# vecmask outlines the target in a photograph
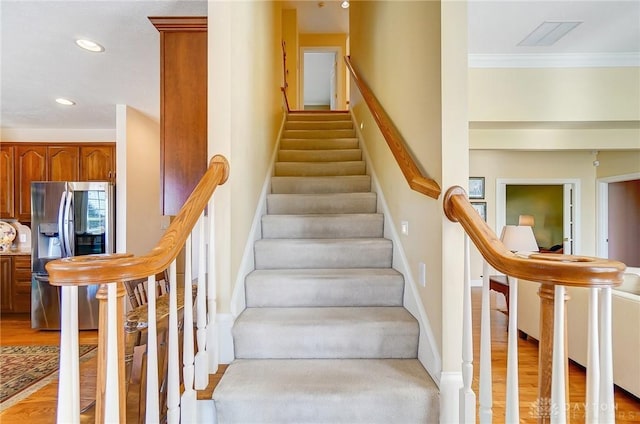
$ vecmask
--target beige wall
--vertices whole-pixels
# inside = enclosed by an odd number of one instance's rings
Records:
[[[466,178],[467,143],[466,136],[466,31],[451,31],[457,35],[449,41],[451,50],[441,52],[441,10],[439,2],[365,2],[351,2],[350,15],[350,47],[352,61],[372,90],[402,135],[417,161],[427,171],[427,175],[440,183],[463,182]],[[455,341],[445,340],[444,329],[447,326],[447,338],[459,336],[459,307],[454,299],[451,309],[447,307],[449,299],[443,299],[443,286],[455,287],[455,271],[462,267],[447,267],[446,272],[453,272],[445,283],[443,275],[443,252],[447,252],[446,258],[455,260],[462,250],[459,244],[451,252],[446,244],[456,245],[457,226],[443,223],[441,202],[426,197],[410,189],[355,86],[351,84],[351,106],[361,127],[367,149],[391,213],[391,218],[398,232],[400,221],[409,221],[409,236],[400,236],[412,275],[417,283],[419,262],[425,262],[427,271],[426,287],[418,286],[420,297],[432,326],[440,352],[444,350],[442,367],[459,371],[459,356],[449,355],[448,346],[459,346],[459,337]],[[466,21],[456,23],[455,18],[466,19],[466,8],[462,5],[448,5],[462,8],[450,16],[451,27],[466,28]],[[441,53],[451,68],[449,86],[441,81]],[[447,175],[443,175],[443,163],[453,162],[451,152],[460,149],[457,162],[463,166],[449,167]],[[449,104],[442,106],[441,90],[447,90]],[[450,231],[451,238],[443,239],[443,231]],[[442,317],[447,313],[453,313],[457,319]],[[451,139],[445,142],[443,128]]]
[[[117,105],[116,176],[116,192],[117,202],[116,227],[117,231],[116,238],[117,251],[143,255],[154,247],[164,231],[161,227],[162,219],[160,201],[160,132],[159,123],[133,108],[123,105]]]
[[[287,94],[290,109],[294,110],[298,109],[299,87],[299,40],[297,18],[297,9],[282,9],[282,38],[285,43],[287,78]]]
[[[640,119],[640,68],[549,68],[529,69],[525,68],[493,69],[478,68],[470,69],[469,104],[470,121],[628,121]]]
[[[496,179],[518,179],[547,180],[577,179],[580,183],[580,203],[578,207],[580,215],[580,245],[576,247],[578,254],[595,256],[596,230],[596,192],[595,181],[596,169],[593,165],[594,155],[589,151],[528,152],[524,151],[504,151],[470,150],[469,172],[472,176],[485,176],[485,200],[487,204],[487,222],[499,237],[502,228],[496,228]],[[477,250],[473,246],[472,253],[471,279],[480,279],[482,272],[482,260]]]
[[[208,34],[209,50],[209,156],[222,153],[229,160],[231,169],[228,182],[217,190],[215,208],[218,296],[219,312],[228,312],[231,294],[263,184],[268,171],[282,116],[282,105],[280,87],[282,80],[281,31],[281,4],[277,2],[227,2],[209,1],[209,30]]]
[[[314,34],[299,34],[299,44],[300,50],[307,48],[317,48],[336,47],[340,49],[337,59],[337,85],[336,90],[338,95],[336,103],[336,109],[346,110],[347,106],[346,101],[347,97],[346,92],[346,86],[347,72],[343,57],[347,54],[347,34]],[[300,66],[301,72],[304,70],[304,66]],[[302,53],[299,57],[303,58]]]
[[[602,151],[597,154],[597,160],[599,161],[599,165],[597,168],[597,178],[601,178],[617,176],[635,173],[640,173],[640,138],[638,141],[638,150],[632,151]]]

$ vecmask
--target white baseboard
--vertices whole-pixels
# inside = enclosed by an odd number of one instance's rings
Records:
[[[229,313],[221,314],[216,314],[216,319],[218,326],[218,335],[219,357],[219,363],[224,364],[230,364],[235,359],[233,339],[231,331],[236,317]]]
[[[217,424],[217,416],[216,412],[215,403],[213,399],[208,399],[204,400],[196,400],[197,410],[197,422],[200,423]]]
[[[440,378],[440,424],[448,424],[459,423],[459,403],[460,390],[463,386],[462,372],[442,372]]]

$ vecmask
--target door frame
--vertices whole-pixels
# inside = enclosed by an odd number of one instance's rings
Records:
[[[596,256],[604,258],[608,258],[608,212],[609,206],[608,197],[608,187],[610,183],[622,182],[640,179],[640,172],[632,173],[600,178],[596,179],[597,186],[596,195],[596,202],[597,206],[596,211]]]
[[[564,251],[565,254],[571,254],[575,255],[580,254],[581,248],[581,239],[580,234],[581,222],[580,209],[581,211],[580,179],[528,179],[498,178],[496,181],[496,212],[495,217],[496,221],[495,225],[496,233],[502,230],[506,222],[506,185],[561,185],[564,187],[563,204],[563,236],[565,248],[568,245],[566,238],[573,241],[573,248],[571,252]],[[568,236],[564,233],[569,228],[574,232]],[[571,190],[572,196],[568,196],[568,190]],[[573,208],[567,203],[572,201]]]
[[[334,53],[334,70],[336,82],[334,97],[335,103],[337,105],[343,104],[342,94],[343,92],[342,87],[343,81],[339,78],[337,61],[343,56],[342,47],[338,46],[327,46],[323,47],[311,46],[302,46],[299,53],[300,63],[300,72],[298,96],[299,96],[298,103],[302,110],[304,107],[304,88],[305,66],[304,53]]]

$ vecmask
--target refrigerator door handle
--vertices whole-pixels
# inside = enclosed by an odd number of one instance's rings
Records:
[[[58,237],[60,242],[61,256],[65,256],[67,251],[66,244],[66,234],[64,222],[64,218],[66,207],[67,192],[65,190],[62,194],[58,211]]]
[[[64,210],[64,232],[66,241],[65,252],[65,256],[68,257],[74,256],[73,235],[72,231],[74,230],[73,225],[73,213],[72,209],[73,205],[73,191],[66,191],[66,202]]]

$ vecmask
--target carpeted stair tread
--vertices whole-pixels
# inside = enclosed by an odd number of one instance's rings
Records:
[[[305,121],[299,120],[301,121],[288,121],[285,125],[285,129],[290,130],[316,130],[339,129],[353,129],[353,124],[351,121],[345,120]]]
[[[342,162],[276,162],[275,167],[275,176],[332,176],[355,175],[365,175],[365,161],[344,161]]]
[[[265,215],[262,219],[262,235],[263,239],[292,238],[381,238],[383,234],[383,214],[307,214],[305,215]]]
[[[218,413],[218,424],[228,423],[367,424],[390,424],[437,423],[439,419],[438,389],[417,359],[360,359],[314,360],[288,360],[238,360],[228,367],[213,395]]]
[[[366,175],[357,175],[353,176],[327,176],[305,177],[284,177],[274,176],[271,180],[271,187],[272,193],[293,194],[298,194],[341,193],[364,192],[370,192],[371,182],[370,176]]]
[[[392,243],[389,239],[375,238],[352,238],[348,239],[267,239],[257,240],[254,247],[255,255],[255,269],[282,269],[289,268],[293,269],[308,268],[387,268],[391,267],[392,255]]]
[[[270,359],[297,358],[413,358],[417,357],[419,327],[415,318],[403,307],[291,307],[287,308],[247,308],[236,320],[232,330],[236,358]]]
[[[349,112],[345,111],[346,112],[336,112],[326,113],[318,112],[308,113],[300,112],[289,113],[287,117],[287,121],[340,121],[340,120],[352,122],[351,116]]]
[[[404,287],[404,280],[402,275],[391,268],[385,269],[299,269],[255,270],[247,276],[245,286],[246,303],[248,307],[336,307],[359,306],[402,306]]]
[[[351,138],[356,137],[355,129],[351,128],[352,129],[331,129],[318,131],[316,130],[291,130],[285,129],[283,132],[283,138],[292,139],[305,139],[312,138],[310,139],[329,138]]]
[[[336,193],[314,194],[271,194],[267,195],[267,210],[268,214],[320,214],[324,213],[328,214],[351,213],[375,213],[376,209],[377,195],[372,192],[362,192],[360,193]]]
[[[358,139],[353,137],[349,137],[347,138],[324,138],[314,139],[310,138],[306,139],[284,138],[281,141],[280,148],[286,150],[336,150],[342,149],[349,150],[358,148]]]
[[[334,149],[312,150],[297,150],[279,150],[278,155],[278,160],[285,162],[330,162],[353,161],[360,161],[362,158],[362,153],[361,149]]]

